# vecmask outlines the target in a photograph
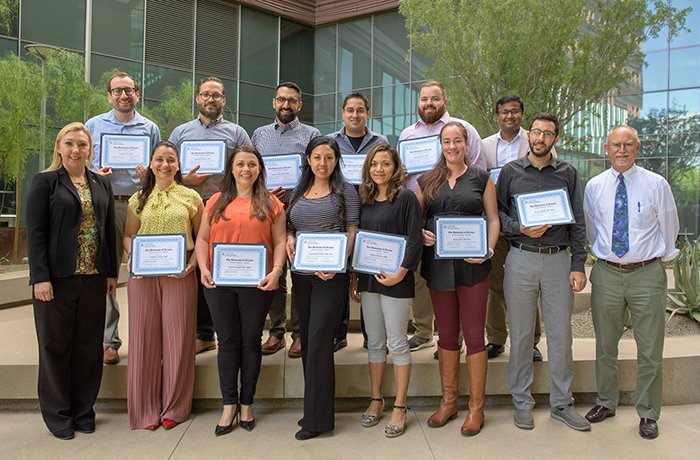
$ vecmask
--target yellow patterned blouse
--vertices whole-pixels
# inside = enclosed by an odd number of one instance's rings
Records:
[[[76,268],[75,274],[88,275],[98,273],[97,264],[100,240],[99,230],[96,221],[89,184],[74,184],[80,198],[82,211],[82,221],[81,219],[78,235],[78,248]]]
[[[175,182],[174,182],[163,191],[156,185],[153,189],[142,211],[137,214],[139,190],[129,198],[129,207],[140,222],[139,234],[186,234],[187,250],[192,250],[194,246],[194,241],[192,237],[192,229],[191,220],[196,214],[199,206],[203,201],[197,192]]]

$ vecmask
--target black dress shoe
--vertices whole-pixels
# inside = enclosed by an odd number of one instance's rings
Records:
[[[311,439],[316,437],[320,434],[322,433],[318,432],[308,431],[301,428],[295,435],[296,439],[301,441]]]
[[[255,426],[255,419],[254,419],[246,421],[242,420],[239,421],[239,426],[243,429],[247,431],[251,431]]]
[[[215,428],[215,436],[221,436],[229,433],[233,431],[233,430],[235,419],[234,420],[231,424],[230,424],[226,426],[222,426],[217,424]]]
[[[658,426],[656,421],[651,419],[645,418],[641,418],[639,425],[639,433],[642,438],[649,439],[653,439],[658,437]]]
[[[75,437],[74,430],[71,428],[67,428],[53,433],[54,436],[59,439],[64,440],[69,440],[74,438]]]
[[[615,410],[613,410],[601,405],[595,405],[584,417],[591,423],[596,423],[600,422],[609,417],[615,417]]]
[[[333,349],[334,353],[338,351],[343,348],[347,347],[348,343],[346,339],[335,339]]]
[[[533,362],[539,362],[543,361],[543,357],[542,354],[535,344],[533,347]]]
[[[488,343],[486,347],[488,355],[488,359],[492,359],[495,358],[501,354],[505,351],[505,346],[492,343]]]
[[[76,424],[75,426],[75,430],[81,433],[85,434],[89,434],[94,433],[95,429],[95,425],[93,424],[88,424],[80,425]]]

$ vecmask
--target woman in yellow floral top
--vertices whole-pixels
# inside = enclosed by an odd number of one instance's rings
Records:
[[[131,234],[185,234],[187,239],[188,261],[185,274],[176,276],[130,277],[128,284],[129,324],[128,408],[131,429],[155,430],[162,424],[166,430],[189,418],[193,395],[195,364],[195,334],[197,282],[194,272],[197,260],[193,253],[194,243],[192,235],[198,232],[203,210],[202,200],[196,192],[182,185],[177,146],[164,140],[154,147],[142,190],[130,197],[124,242],[127,252],[131,251]]]

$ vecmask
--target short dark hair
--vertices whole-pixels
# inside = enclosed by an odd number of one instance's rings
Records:
[[[134,83],[134,87],[136,91],[140,91],[138,82],[137,81],[134,77],[127,73],[122,71],[117,71],[111,75],[107,83],[107,92],[111,92],[111,81],[116,78],[120,78],[125,77],[131,79]]]
[[[539,120],[552,122],[555,126],[555,135],[558,136],[559,134],[559,122],[557,118],[553,115],[549,113],[544,113],[540,113],[533,118],[530,124],[530,130],[534,122]]]
[[[197,93],[199,93],[202,85],[205,83],[210,81],[213,82],[221,84],[222,88],[222,95],[225,95],[225,88],[222,81],[218,78],[213,76],[207,76],[199,81],[197,88]]]
[[[355,91],[356,92],[352,92],[345,97],[343,101],[342,108],[343,109],[345,108],[349,99],[361,99],[363,102],[367,110],[370,110],[370,107],[369,102],[366,96],[359,92]]]
[[[519,102],[520,110],[523,112],[525,111],[524,107],[524,103],[520,97],[513,95],[507,95],[498,99],[495,106],[495,112],[497,113],[501,105],[512,102]]]
[[[289,88],[295,90],[299,95],[300,100],[302,97],[302,93],[301,89],[296,83],[285,81],[283,81],[278,84],[275,90],[276,93],[279,88],[284,87]]]
[[[441,91],[442,98],[445,99],[446,97],[446,93],[445,88],[443,84],[436,80],[427,80],[419,86],[419,95],[423,88],[434,86],[437,86]]]

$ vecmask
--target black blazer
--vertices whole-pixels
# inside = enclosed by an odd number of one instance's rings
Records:
[[[30,284],[72,276],[76,269],[79,226],[82,219],[82,209],[78,193],[66,170],[62,167],[58,170],[39,173],[34,176],[28,195],[26,217]],[[118,275],[118,263],[116,246],[114,204],[111,184],[107,178],[86,170],[87,178],[91,193],[93,206],[100,237],[97,268],[99,273],[115,279]]]

